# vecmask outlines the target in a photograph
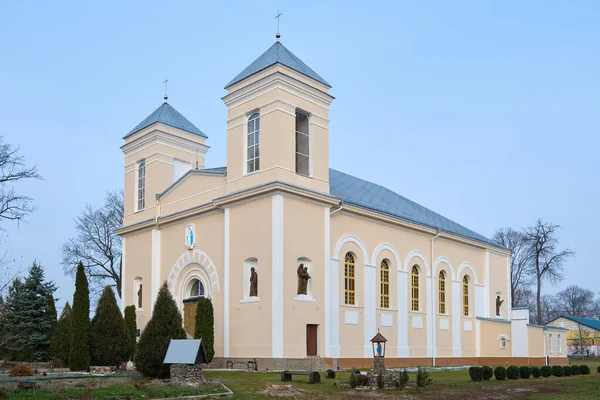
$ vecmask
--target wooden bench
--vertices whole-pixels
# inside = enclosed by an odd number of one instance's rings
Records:
[[[18,389],[36,389],[36,382],[34,381],[20,381],[17,386]]]
[[[295,371],[285,370],[281,372],[281,381],[286,382],[288,382],[292,380],[292,376],[295,375],[307,375],[309,378],[309,382],[314,384],[315,383],[320,383],[321,378],[319,372],[315,371]]]
[[[226,368],[229,369],[233,369],[235,365],[240,365],[244,366],[247,370],[252,371],[257,371],[257,364],[255,360],[254,361],[240,362],[234,362],[230,360],[228,360],[226,364]]]

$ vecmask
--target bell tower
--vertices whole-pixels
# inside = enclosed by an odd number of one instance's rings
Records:
[[[312,189],[321,192],[329,193],[329,107],[334,98],[329,93],[330,85],[320,76],[284,46],[279,40],[225,86],[228,94],[222,98],[227,108],[227,178],[231,192],[268,182],[278,181]]]

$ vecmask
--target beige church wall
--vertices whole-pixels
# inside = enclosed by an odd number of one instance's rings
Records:
[[[150,229],[133,233],[124,237],[125,248],[124,257],[123,279],[122,293],[124,297],[124,306],[135,305],[137,310],[136,314],[137,324],[142,329],[150,316],[151,304],[151,251],[140,251],[135,249],[151,249],[152,243],[152,234]],[[137,308],[137,292],[139,288],[135,287],[134,282],[135,278],[141,278],[142,290],[142,309]]]
[[[284,319],[284,357],[291,358],[303,358],[307,356],[306,325],[311,324],[318,325],[317,331],[318,337],[318,355],[325,356],[325,258],[325,226],[323,206],[293,198],[284,196],[284,225],[283,229],[284,249],[283,291],[284,295],[283,313]],[[308,294],[312,294],[314,302],[296,300],[298,285],[297,270],[299,263],[299,258],[305,258],[309,260],[309,273],[311,277],[308,286]]]
[[[544,346],[544,331],[542,327],[527,326],[528,353],[529,357],[545,357]],[[522,338],[515,338],[512,340],[522,340]]]
[[[214,199],[225,195],[226,191],[225,187],[226,183],[225,178],[221,176],[211,176],[190,174],[174,188],[160,198],[160,213],[162,217],[172,214],[205,204],[210,202]]]
[[[476,319],[472,317],[466,317],[462,316],[461,319],[461,351],[462,357],[476,357],[476,335],[475,331],[476,327]],[[471,329],[470,331],[465,329],[465,322]]]
[[[272,325],[271,321],[272,299],[271,293],[272,283],[271,279],[272,239],[272,197],[267,197],[238,204],[229,208],[230,226],[229,224],[230,240],[229,279],[230,283],[229,294],[229,357],[272,357]],[[258,288],[259,302],[243,302],[244,286],[250,284],[244,280],[244,262],[249,258],[257,258]]]
[[[443,256],[449,260],[457,280],[462,282],[462,278],[466,269],[463,269],[461,274],[459,275],[461,268],[464,264],[469,264],[475,271],[479,284],[486,284],[484,268],[485,262],[485,250],[478,248],[452,240],[444,238],[437,238],[434,242],[434,258]],[[472,284],[477,283],[473,281]]]
[[[398,286],[397,265],[395,265],[393,253],[387,249],[383,249],[377,256],[374,263],[377,269],[376,274],[377,285],[376,292],[376,320],[377,328],[384,337],[388,340],[386,346],[386,353],[390,355],[398,355],[398,349]],[[389,308],[383,308],[381,304],[381,264],[384,259],[388,260],[389,266]],[[382,325],[382,315],[385,315],[387,319],[391,315],[393,326],[386,326]]]
[[[480,345],[481,357],[511,357],[511,341],[516,339],[512,337],[512,336],[510,323],[502,322],[496,322],[484,320],[478,320],[480,327]],[[500,349],[500,339],[503,335],[507,338],[505,349]]]
[[[507,257],[496,254],[497,253],[490,252],[489,258],[490,266],[490,287],[489,291],[491,299],[490,300],[490,316],[496,316],[496,302],[495,300],[498,292],[501,292],[501,299],[505,300],[501,307],[501,316],[506,319],[508,318],[510,281],[509,281]]]

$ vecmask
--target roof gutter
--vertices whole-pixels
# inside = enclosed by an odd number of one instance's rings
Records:
[[[343,200],[341,200],[340,203],[339,208],[338,208],[335,210],[331,212],[330,211],[330,216],[337,212],[342,210],[343,208]]]

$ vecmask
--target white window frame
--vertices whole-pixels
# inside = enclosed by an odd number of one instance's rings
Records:
[[[557,334],[557,353],[560,354],[562,353],[562,349],[561,336],[560,334]]]
[[[553,334],[549,334],[548,337],[548,352],[549,354],[553,354],[552,336],[552,335]]]
[[[258,128],[259,139],[257,144],[255,144],[259,149],[260,154],[260,133],[261,129],[260,126],[260,122],[261,116],[259,110],[255,110],[250,112],[245,119],[244,127],[243,150],[243,171],[244,175],[251,174],[255,173],[260,171],[260,155],[252,159],[254,160],[258,159],[259,165],[258,169],[252,171],[248,171],[248,159],[247,155],[248,147],[248,137],[250,133],[248,130],[248,126],[250,121],[254,115],[258,115],[257,119],[259,120],[259,130]]]
[[[135,187],[135,197],[134,195],[135,201],[134,208],[135,212],[143,211],[145,209],[146,187],[147,189],[146,180],[146,172],[147,164],[145,160],[140,160],[136,165],[136,173],[135,178],[136,176]],[[140,168],[143,165],[144,174],[143,179],[144,184],[143,191],[142,207],[140,209]]]
[[[300,109],[296,109],[296,118],[297,114],[301,114],[307,117],[307,131],[306,135],[308,138],[308,154],[306,155],[308,158],[308,174],[303,174],[297,171],[296,165],[296,161],[297,153],[294,146],[294,166],[295,172],[299,175],[307,177],[313,177],[312,149],[311,120],[311,114]],[[296,136],[297,132],[295,128],[296,124],[294,126],[294,143],[296,146]],[[303,134],[302,132],[299,133]]]

